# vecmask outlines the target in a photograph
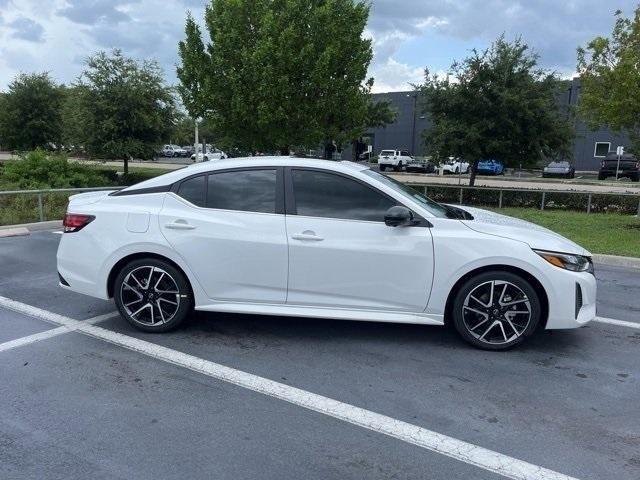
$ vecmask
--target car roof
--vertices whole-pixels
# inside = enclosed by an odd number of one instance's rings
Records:
[[[184,178],[195,174],[244,167],[248,168],[255,167],[282,167],[287,166],[317,168],[345,173],[357,172],[369,169],[368,165],[363,165],[348,161],[339,161],[283,156],[257,156],[253,157],[230,158],[192,164],[126,188],[124,190],[159,187],[172,184]]]

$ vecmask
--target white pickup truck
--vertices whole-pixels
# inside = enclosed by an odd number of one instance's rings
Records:
[[[378,163],[380,171],[385,171],[388,167],[396,171],[401,171],[412,159],[408,151],[390,150],[382,150],[378,157]]]

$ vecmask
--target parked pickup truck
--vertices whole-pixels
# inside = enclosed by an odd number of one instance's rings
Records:
[[[634,155],[630,154],[624,154],[620,157],[619,166],[618,163],[618,157],[615,152],[610,152],[601,163],[601,167],[598,174],[598,179],[603,180],[609,177],[616,177],[616,169],[618,178],[623,177],[629,178],[636,183],[640,180],[640,163]]]
[[[396,171],[400,171],[413,159],[408,151],[390,150],[382,150],[379,155],[378,159],[378,163],[380,171],[385,171],[388,167]]]

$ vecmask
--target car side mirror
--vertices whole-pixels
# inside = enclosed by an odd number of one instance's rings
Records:
[[[411,210],[403,206],[396,205],[389,208],[385,214],[384,220],[386,225],[391,227],[406,226],[415,225],[413,214]]]

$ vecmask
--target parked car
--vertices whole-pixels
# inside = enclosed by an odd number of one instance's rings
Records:
[[[581,327],[596,315],[596,283],[590,253],[568,239],[536,225],[480,209],[438,204],[406,185],[360,164],[288,157],[253,157],[190,165],[119,191],[83,193],[70,197],[57,256],[59,283],[66,289],[103,299],[113,298],[122,317],[134,327],[147,332],[164,332],[178,327],[194,310],[440,325],[451,324],[466,341],[483,349],[500,350],[518,345],[540,328],[561,329]]]
[[[380,171],[384,171],[389,168],[395,171],[401,171],[413,158],[408,151],[402,150],[382,150],[379,155],[378,159],[378,163]]]
[[[190,156],[195,153],[195,150],[193,145],[187,145],[180,147],[186,152],[185,156]]]
[[[162,155],[166,157],[183,157],[187,156],[187,151],[181,147],[177,145],[168,144],[163,147],[162,151]]]
[[[463,173],[468,173],[469,169],[469,163],[459,158],[451,157],[440,165],[443,170],[443,174],[453,173],[454,174]]]
[[[477,167],[477,174],[482,175],[504,175],[504,164],[498,160],[492,159],[488,159],[486,160],[479,160]]]
[[[218,160],[228,158],[225,152],[215,148],[211,148],[213,149],[207,150],[204,154],[200,152],[197,154],[192,154],[190,158],[195,162],[203,162],[214,160]]]
[[[610,152],[601,163],[601,165],[598,176],[599,181],[611,177],[616,177],[616,169],[618,174],[618,178],[623,177],[629,178],[636,183],[640,180],[640,163],[634,155],[626,153],[621,156],[618,167],[618,157],[615,152]]]
[[[427,173],[433,173],[435,170],[435,166],[432,162],[425,158],[419,159],[413,157],[406,165],[406,172]]]
[[[542,178],[547,178],[552,177],[571,178],[575,178],[575,168],[567,161],[553,161],[543,168]]]

